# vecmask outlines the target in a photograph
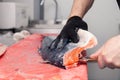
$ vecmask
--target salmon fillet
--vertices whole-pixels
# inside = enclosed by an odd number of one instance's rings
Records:
[[[43,61],[43,60],[40,55],[38,51],[38,48],[41,47],[41,43],[45,35],[39,34],[35,34],[31,35],[22,40],[7,48],[7,50],[4,55],[0,58],[0,80],[88,80],[87,70],[87,66],[86,64],[82,64],[74,68],[68,69],[67,70],[59,68],[49,64],[44,64],[40,62]]]
[[[80,55],[82,58],[82,54],[81,54],[83,51],[89,49],[87,48],[92,48],[97,45],[97,38],[91,33],[87,31],[83,30],[80,29],[78,32],[79,38],[80,36],[80,41],[75,45],[77,46],[72,49],[66,52],[63,57],[63,64],[66,68],[70,66],[70,67],[74,67],[77,66],[77,65],[79,61],[80,56],[79,58]]]
[[[41,51],[40,53],[44,61],[49,63],[58,67],[67,69],[70,68],[75,67],[79,65],[79,59],[84,56],[83,51],[85,51],[89,48],[93,48],[96,44],[97,46],[97,40],[95,36],[91,33],[85,30],[79,29],[78,32],[79,38],[80,38],[78,43],[71,43],[67,44],[61,51],[61,47],[62,43],[58,45],[56,49],[51,49],[49,48],[51,44],[53,41],[54,39],[55,41],[55,36],[53,39],[53,36],[49,36],[45,37],[43,41],[42,40],[42,45],[40,51]]]

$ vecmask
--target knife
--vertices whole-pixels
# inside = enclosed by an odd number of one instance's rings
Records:
[[[97,59],[90,58],[89,56],[86,56],[79,59],[80,64],[82,61],[83,63],[90,62],[97,62]]]

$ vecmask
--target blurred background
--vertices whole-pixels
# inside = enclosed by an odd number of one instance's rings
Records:
[[[0,0],[0,43],[2,43],[6,45],[11,45],[15,43],[15,42],[12,37],[13,34],[22,30],[27,30],[31,33],[59,33],[62,28],[66,22],[66,20],[67,20],[72,6],[73,0]],[[96,51],[104,43],[110,38],[116,35],[120,34],[120,13],[116,0],[95,0],[95,1],[92,8],[90,9],[83,19],[87,22],[89,27],[89,31],[96,35],[96,36],[98,40],[98,45],[94,48],[87,51],[89,55]],[[107,68],[102,70],[98,68],[97,63],[88,63],[88,74],[89,80],[120,80],[120,70],[118,69],[116,69],[112,70]]]

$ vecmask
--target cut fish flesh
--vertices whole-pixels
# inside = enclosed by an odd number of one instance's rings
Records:
[[[86,49],[94,47],[97,43],[97,40],[95,36],[91,33],[87,31],[80,29],[79,31],[78,29],[78,34],[80,39],[78,43],[70,43],[66,45],[62,51],[58,48],[51,50],[49,47],[52,42],[55,38],[55,36],[47,36],[43,39],[40,51],[40,53],[44,61],[59,67],[64,68],[68,68],[70,66],[72,67],[77,66],[77,65],[79,61],[80,55],[82,58],[82,55],[81,55],[83,51],[88,50]],[[57,45],[60,46],[62,45]]]
[[[88,48],[92,48],[97,45],[97,38],[91,33],[87,31],[80,29],[78,32],[78,34],[80,38],[79,42],[76,44],[75,45],[77,46],[72,49],[66,52],[64,56],[63,57],[63,65],[67,67],[72,66],[77,66],[77,64],[79,61],[79,55],[81,55],[81,52],[88,49]]]

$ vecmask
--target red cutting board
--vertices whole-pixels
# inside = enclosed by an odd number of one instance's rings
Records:
[[[38,48],[40,47],[41,42],[43,38],[43,35],[38,34],[34,34],[22,40],[7,48],[7,50],[3,56],[1,57],[0,58],[0,80],[88,80],[87,70],[87,66],[86,64],[82,64],[79,66],[74,68],[68,69],[67,70],[59,68],[49,64],[45,64],[39,63],[43,60],[42,59],[38,52]]]

